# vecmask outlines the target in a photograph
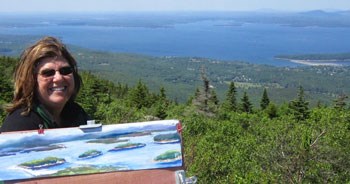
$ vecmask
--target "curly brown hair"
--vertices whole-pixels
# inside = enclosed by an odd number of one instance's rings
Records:
[[[17,65],[13,76],[14,80],[14,96],[11,104],[5,109],[10,113],[19,108],[25,108],[21,115],[27,115],[31,110],[36,99],[35,92],[37,86],[36,75],[35,71],[36,67],[43,58],[52,57],[56,57],[61,56],[65,58],[73,69],[73,75],[75,84],[75,88],[74,93],[68,101],[73,101],[78,93],[82,84],[82,80],[78,73],[77,62],[69,52],[66,47],[62,42],[57,39],[53,37],[44,37],[31,46],[24,50],[20,57],[19,63]]]

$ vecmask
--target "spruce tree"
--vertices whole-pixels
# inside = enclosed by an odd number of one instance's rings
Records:
[[[211,90],[210,100],[210,104],[211,103],[215,105],[218,105],[219,103],[219,101],[216,93],[215,90]]]
[[[1,57],[0,58],[0,70],[2,73],[2,75],[0,75],[0,100],[5,102],[7,103],[11,102],[13,95],[13,85],[11,79],[13,71],[14,68],[17,63],[17,59],[10,58],[10,57],[3,56]]]
[[[11,79],[12,72],[17,62],[17,59],[10,58],[11,57],[9,57],[4,56],[0,57],[0,70],[2,73],[2,75],[0,75],[0,127],[2,123],[7,114],[7,113],[3,107],[5,103],[6,104],[11,102],[13,97],[13,85]]]
[[[164,119],[168,116],[166,110],[167,108],[165,104],[163,103],[159,103],[157,104],[156,105],[156,111],[155,116],[160,119]]]
[[[271,103],[268,103],[270,104],[266,107],[265,111],[269,118],[272,119],[278,116],[278,110],[275,104]]]
[[[192,99],[192,103],[197,109],[197,111],[206,115],[210,116],[214,115],[214,112],[217,108],[215,103],[218,103],[217,98],[212,96],[213,94],[216,96],[215,92],[213,93],[211,88],[210,86],[210,82],[206,75],[204,68],[201,68],[201,78],[203,82],[203,86],[202,89],[198,89],[197,87],[194,98]]]
[[[167,99],[165,91],[165,88],[163,87],[160,88],[160,92],[159,96],[160,100],[164,100],[165,101]]]
[[[198,88],[196,88],[194,98],[198,98],[201,94],[200,89]]]
[[[203,87],[204,93],[202,95],[204,96],[203,101],[203,103],[205,111],[209,111],[208,103],[210,98],[210,89],[209,80],[206,75],[206,73],[204,69],[205,68],[202,68],[201,75],[201,76],[203,83]]]
[[[97,83],[96,80],[95,76],[94,76],[89,72],[82,72],[81,75],[83,82],[84,85],[83,86],[79,93],[79,94],[76,99],[76,103],[77,101],[84,109],[88,114],[94,118],[96,118],[95,115],[96,111],[97,113],[97,107],[99,102],[97,99],[97,95],[95,90],[94,92],[93,86]]]
[[[252,113],[253,111],[252,103],[250,101],[248,96],[246,92],[245,91],[241,100],[242,104],[241,102],[241,111],[243,112]]]
[[[260,104],[261,109],[264,110],[267,108],[270,102],[269,97],[268,98],[266,87],[263,92],[263,94]]]
[[[132,106],[137,107],[135,108],[140,109],[143,107],[149,107],[150,103],[149,101],[150,95],[150,93],[146,85],[142,83],[142,82],[140,79],[139,81],[135,88],[131,90],[129,98],[130,104]]]
[[[223,105],[225,109],[226,110],[231,111],[235,111],[237,110],[236,93],[237,93],[236,88],[234,82],[230,82],[229,88],[227,93],[226,95],[226,99]]]
[[[304,120],[306,120],[309,116],[310,113],[308,105],[309,105],[309,102],[306,101],[304,95],[304,90],[302,86],[299,86],[297,97],[296,99],[291,101],[289,104],[289,108],[291,109],[294,116],[297,121]]]
[[[217,112],[219,104],[219,100],[216,94],[215,90],[211,89],[209,100],[209,108],[211,112]]]
[[[164,87],[161,87],[160,90],[160,92],[158,96],[158,100],[156,104],[154,105],[156,105],[156,109],[155,116],[159,118],[160,119],[164,119],[168,116],[167,115],[166,111],[169,105],[169,101],[167,99]]]
[[[341,95],[336,99],[334,101],[335,105],[334,103],[334,108],[338,110],[344,110],[346,106],[346,100],[348,97],[347,95],[343,94]]]

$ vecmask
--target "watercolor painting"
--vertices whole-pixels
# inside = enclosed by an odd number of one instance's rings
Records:
[[[181,144],[182,145],[179,127],[180,123],[178,120],[163,120],[161,121],[155,121],[121,124],[105,125],[95,128],[79,128],[47,129],[41,134],[36,131],[0,134],[0,181],[47,177],[88,174],[132,170],[154,169],[165,168],[180,167],[183,165]]]

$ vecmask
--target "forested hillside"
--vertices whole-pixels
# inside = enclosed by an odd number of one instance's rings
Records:
[[[235,61],[222,61],[210,59],[187,57],[189,58],[169,57],[153,57],[140,55],[108,53],[104,52],[88,52],[85,50],[75,49],[76,56],[80,62],[81,68],[89,71],[111,81],[126,83],[130,85],[135,85],[140,77],[149,86],[150,90],[154,92],[163,86],[168,92],[169,98],[184,102],[187,100],[196,87],[201,85],[200,73],[201,68],[205,68],[208,78],[211,82],[212,87],[216,90],[219,99],[223,100],[227,89],[231,81],[235,82],[238,94],[241,98],[246,91],[251,97],[252,102],[256,107],[259,103],[259,98],[264,88],[268,88],[271,98],[278,104],[283,104],[284,102],[292,100],[300,85],[303,86],[312,106],[314,106],[318,103],[330,105],[334,99],[341,95],[350,93],[350,84],[347,80],[350,76],[350,66],[338,67],[329,67],[325,66],[311,67],[276,67],[264,65],[258,65]]]
[[[140,78],[145,83],[151,92],[157,93],[162,86],[167,92],[168,98],[182,103],[187,101],[196,89],[202,83],[200,76],[201,68],[205,68],[206,74],[217,94],[219,100],[224,100],[226,92],[231,81],[235,82],[238,97],[241,98],[245,92],[249,95],[251,101],[254,106],[259,106],[260,96],[264,89],[268,89],[270,97],[276,104],[280,105],[293,99],[300,85],[303,86],[306,95],[312,107],[320,103],[324,105],[332,105],[333,100],[345,94],[350,94],[350,84],[348,80],[350,77],[350,66],[335,67],[321,66],[310,67],[306,66],[294,67],[277,67],[265,65],[260,65],[237,61],[224,61],[211,59],[191,57],[154,57],[142,55],[104,52],[100,52],[74,46],[68,45],[69,48],[78,61],[79,68],[85,71],[89,71],[93,74],[110,81],[116,84],[120,83],[131,86],[136,85]],[[32,36],[22,36],[0,35],[0,40],[4,43],[0,45],[0,54],[9,56],[18,57],[23,48],[38,39],[38,37]],[[326,57],[338,57],[335,53]],[[319,57],[325,57],[325,55],[316,55]]]
[[[210,67],[201,67],[196,74],[200,83],[184,104],[168,97],[168,93],[172,90],[161,86],[156,92],[149,89],[150,84],[140,77],[133,86],[122,82],[116,83],[103,79],[91,72],[85,71],[81,73],[84,85],[77,100],[93,118],[104,124],[115,123],[124,123],[160,119],[179,119],[183,125],[183,136],[186,171],[188,176],[197,176],[200,183],[345,183],[350,183],[350,110],[347,99],[348,92],[335,97],[333,102],[326,106],[320,103],[310,107],[310,93],[307,95],[303,82],[295,86],[296,89],[291,100],[286,99],[284,103],[278,104],[271,98],[275,88],[263,88],[254,98],[258,99],[258,106],[252,103],[253,96],[246,92],[238,94],[238,86],[243,84],[231,80],[226,86],[222,100],[218,98],[216,88],[212,88],[211,72]],[[0,77],[0,101],[2,106],[10,101],[12,93],[12,83],[10,77],[17,59],[8,57],[0,57],[0,70],[4,71]],[[96,57],[91,62],[100,61],[95,66],[103,67],[106,63],[102,58]],[[252,70],[268,72],[269,67],[259,69],[250,64]],[[232,68],[230,78],[235,77],[240,68]],[[282,69],[292,71],[288,75],[293,76],[294,72],[304,69]],[[170,80],[184,80],[181,74]],[[1,124],[6,113],[1,110]],[[127,77],[119,74],[116,66],[116,77]],[[333,75],[339,75],[341,81],[342,72],[334,72]],[[311,79],[317,81],[317,76],[310,75]],[[124,65],[119,65],[119,69],[127,69]],[[284,80],[283,76],[278,76],[276,80]],[[343,71],[342,67],[332,70]],[[146,74],[151,78],[153,73]],[[159,71],[155,67],[153,71]]]

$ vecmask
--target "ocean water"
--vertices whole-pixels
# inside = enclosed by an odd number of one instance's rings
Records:
[[[51,23],[47,21],[43,24],[32,26],[13,26],[1,27],[0,34],[25,35],[50,35],[59,37],[67,44],[72,44],[92,49],[103,51],[134,53],[156,56],[179,56],[202,57],[214,59],[233,61],[244,61],[259,64],[265,64],[279,66],[283,66],[296,65],[288,61],[277,60],[273,57],[277,55],[298,54],[339,53],[350,52],[350,27],[319,27],[315,26],[305,27],[295,27],[276,24],[256,23],[245,23],[235,24],[232,20],[213,19],[208,20],[179,23],[175,23],[168,26],[159,27],[145,26],[113,26],[100,24],[97,26],[83,24],[72,25]]]

